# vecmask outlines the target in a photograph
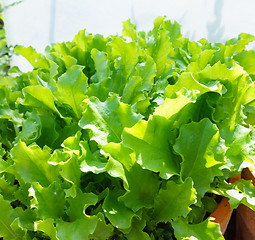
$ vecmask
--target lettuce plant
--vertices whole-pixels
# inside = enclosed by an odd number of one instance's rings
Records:
[[[91,239],[97,240],[116,239],[144,240],[155,239],[224,239],[217,224],[207,217],[217,206],[217,197],[228,196],[231,208],[236,209],[241,202],[255,211],[255,188],[250,181],[242,180],[229,185],[227,179],[241,172],[243,168],[253,166],[255,159],[254,145],[255,141],[255,77],[255,50],[246,50],[246,45],[255,39],[252,35],[244,34],[223,44],[219,43],[212,44],[205,39],[195,42],[182,37],[179,24],[160,17],[155,20],[153,30],[139,33],[130,21],[124,22],[122,35],[106,37],[79,32],[72,42],[57,43],[47,47],[44,55],[38,53],[32,48],[16,47],[15,51],[25,57],[33,66],[33,72],[21,73],[14,67],[10,75],[0,79],[0,235],[5,239]]]

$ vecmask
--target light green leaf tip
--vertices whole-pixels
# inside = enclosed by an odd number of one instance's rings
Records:
[[[65,73],[58,79],[57,86],[57,91],[53,93],[56,97],[64,103],[70,106],[73,110],[75,114],[78,119],[81,117],[82,108],[81,107],[82,102],[85,98],[85,93],[87,89],[88,84],[87,82],[87,78],[82,71],[83,67],[83,66],[74,65],[69,68],[66,73]]]

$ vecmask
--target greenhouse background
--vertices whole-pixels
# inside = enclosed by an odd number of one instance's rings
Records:
[[[137,30],[143,30],[147,31],[152,28],[154,19],[158,16],[165,16],[171,20],[175,20],[182,25],[182,32],[184,36],[194,40],[205,38],[212,42],[223,42],[230,38],[237,37],[240,32],[255,34],[255,20],[251,17],[255,6],[255,2],[251,0],[240,1],[236,0],[156,0],[141,0],[137,1],[133,0],[96,0],[92,1],[82,0],[24,0],[19,4],[7,9],[4,13],[8,43],[12,45],[20,44],[24,46],[33,46],[38,51],[42,53],[46,45],[56,42],[70,41],[78,31],[85,28],[90,33],[100,33],[106,36],[122,32],[122,21],[130,19],[137,24]],[[29,69],[29,65],[21,58],[13,58],[13,65],[18,65],[25,70]],[[15,0],[3,0],[3,5],[6,6],[15,2]]]

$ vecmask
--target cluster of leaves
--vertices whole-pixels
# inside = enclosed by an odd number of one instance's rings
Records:
[[[147,240],[152,239],[224,239],[217,224],[206,214],[212,212],[217,204],[211,193],[229,197],[232,209],[242,203],[255,210],[255,188],[249,181],[241,180],[234,184],[227,184],[228,178],[241,172],[243,168],[253,166],[255,159],[254,145],[255,141],[255,88],[254,84],[255,64],[255,51],[246,51],[245,46],[255,38],[247,34],[240,34],[237,39],[232,39],[223,44],[212,44],[203,39],[195,43],[182,37],[179,24],[160,17],[155,20],[153,29],[147,33],[136,31],[135,25],[128,21],[124,22],[122,36],[111,36],[93,35],[80,31],[72,42],[60,43],[47,47],[45,55],[39,54],[31,48],[16,46],[15,51],[27,58],[34,68],[32,72],[20,73],[0,79],[0,234],[4,239],[92,239],[96,240],[117,239]]]

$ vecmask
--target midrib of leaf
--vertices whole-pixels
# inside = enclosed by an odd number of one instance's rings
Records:
[[[92,108],[96,115],[101,121],[105,123],[105,124],[114,134],[117,138],[119,142],[121,142],[121,138],[119,137],[115,131],[111,126],[106,120],[100,112],[96,107],[94,107]],[[94,104],[90,102],[90,103],[93,107]],[[122,126],[122,123],[121,124]]]
[[[150,149],[154,149],[152,148],[156,149],[155,153],[157,151],[161,151],[165,153],[167,155],[169,155],[171,153],[164,148],[161,148],[150,143],[146,141],[144,141],[149,147]]]
[[[56,109],[53,109],[47,105],[42,101],[40,101],[40,100],[36,98],[32,95],[30,93],[26,92],[27,95],[31,96],[31,97],[34,101],[43,105],[47,107],[45,108],[52,110],[57,113]],[[54,106],[54,103],[53,104]]]
[[[80,118],[80,115],[78,114],[78,110],[76,102],[73,91],[73,87],[71,87],[71,92],[72,98],[74,105],[75,109],[74,110],[78,118]]]
[[[38,165],[36,165],[34,161],[31,160],[33,159],[31,159],[26,151],[24,151],[26,155],[30,161],[39,171],[40,173],[41,171],[48,182],[48,184],[51,182],[48,178],[44,173],[45,172],[42,172]],[[40,167],[44,170],[43,166]]]
[[[16,235],[11,228],[10,228],[6,225],[2,219],[0,219],[0,222],[7,230],[14,238],[14,239],[18,239],[16,238],[20,239],[22,239],[17,236]]]

